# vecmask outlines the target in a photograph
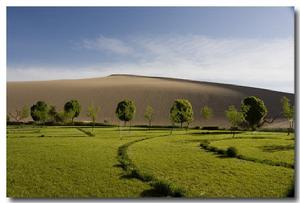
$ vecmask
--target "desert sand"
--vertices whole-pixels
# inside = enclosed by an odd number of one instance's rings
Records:
[[[76,99],[82,104],[82,112],[77,120],[85,121],[88,120],[86,114],[87,106],[91,103],[100,107],[101,109],[96,122],[104,122],[106,119],[109,123],[120,124],[115,115],[115,109],[118,102],[126,98],[134,101],[137,109],[135,117],[131,124],[148,124],[144,117],[144,112],[147,105],[151,105],[154,109],[154,114],[153,125],[170,125],[169,116],[169,110],[174,100],[180,98],[188,99],[192,104],[194,112],[194,120],[191,126],[215,126],[228,127],[228,123],[225,116],[224,112],[230,104],[239,107],[242,99],[247,96],[257,96],[263,99],[268,110],[269,117],[273,117],[279,115],[281,111],[281,105],[280,101],[283,96],[288,97],[294,103],[294,94],[280,92],[263,89],[224,84],[196,81],[166,78],[129,75],[113,75],[105,77],[86,79],[62,80],[19,82],[7,82],[7,112],[14,112],[16,108],[20,108],[24,105],[30,106],[40,99],[50,104],[56,106],[57,110],[62,110],[64,103],[71,99]],[[214,114],[213,118],[207,121],[201,118],[200,110],[205,104],[214,109]],[[289,125],[280,115],[276,121],[267,127],[286,127]]]

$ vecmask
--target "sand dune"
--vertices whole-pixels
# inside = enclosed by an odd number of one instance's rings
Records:
[[[119,123],[114,113],[117,103],[123,99],[127,98],[132,100],[136,103],[137,111],[133,124],[147,124],[143,116],[146,106],[151,105],[154,109],[155,113],[153,123],[155,125],[166,125],[170,124],[169,117],[169,110],[174,100],[178,98],[186,98],[192,103],[195,115],[193,126],[204,126],[211,125],[228,126],[224,113],[225,109],[230,105],[234,105],[239,106],[243,98],[247,96],[257,96],[263,99],[269,111],[269,116],[274,116],[280,113],[281,109],[280,99],[284,96],[288,97],[293,103],[295,94],[291,94],[255,88],[223,84],[184,80],[167,78],[136,76],[129,75],[111,75],[111,76],[100,78],[69,80],[38,81],[26,82],[7,82],[7,111],[11,112],[24,105],[31,105],[39,100],[43,100],[50,104],[55,105],[58,110],[62,110],[65,102],[71,99],[78,99],[82,105],[82,112],[78,120],[87,120],[86,114],[86,110],[89,103],[93,103],[101,108],[97,121],[102,123],[105,119],[111,123]],[[200,108],[204,105],[208,105],[214,109],[214,118],[208,121],[204,121],[200,116]],[[288,125],[281,117],[271,125],[278,127],[283,127]]]

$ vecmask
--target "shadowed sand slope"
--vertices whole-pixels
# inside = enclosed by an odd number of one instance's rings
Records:
[[[16,108],[20,108],[24,105],[30,106],[38,100],[43,100],[50,104],[55,105],[58,110],[62,110],[65,102],[71,99],[75,99],[79,100],[82,106],[82,111],[79,120],[87,120],[86,113],[87,107],[91,102],[101,107],[97,121],[102,123],[105,119],[111,123],[118,123],[114,112],[118,102],[126,98],[133,100],[136,104],[137,110],[133,124],[147,124],[143,116],[147,105],[151,105],[154,109],[154,114],[153,125],[169,125],[169,110],[174,100],[178,98],[186,98],[192,103],[195,116],[193,126],[200,125],[198,126],[211,125],[228,126],[224,113],[225,109],[230,105],[240,106],[241,100],[247,96],[257,96],[263,99],[269,111],[269,116],[274,116],[279,114],[281,110],[280,99],[284,96],[288,97],[293,103],[295,95],[291,94],[262,89],[222,84],[175,79],[154,77],[150,77],[127,75],[111,75],[111,76],[100,78],[69,80],[40,81],[28,82],[7,82],[7,112],[13,112]],[[200,110],[203,105],[208,105],[214,109],[214,117],[208,121],[204,121],[200,116]],[[286,122],[279,119],[271,125],[275,127],[287,126]]]

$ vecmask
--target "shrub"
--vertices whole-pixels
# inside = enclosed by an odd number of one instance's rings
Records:
[[[141,179],[140,172],[136,169],[132,169],[131,172],[131,177]]]
[[[176,197],[180,197],[184,196],[183,192],[184,193],[183,189],[179,188],[172,184],[165,181],[159,180],[154,182],[153,186],[158,193],[163,195],[166,196]]]
[[[145,172],[139,172],[140,178],[142,180],[146,182],[150,181],[154,179],[152,175],[144,173]]]
[[[226,154],[226,150],[220,149],[218,149],[217,152],[219,154],[225,155]]]
[[[229,147],[226,152],[227,154],[227,156],[232,157],[236,157],[237,155],[237,149],[234,147]]]
[[[163,195],[165,196],[169,196],[171,192],[170,189],[169,184],[164,181],[157,181],[155,182],[154,182],[153,186],[158,193]]]
[[[183,197],[184,195],[184,190],[172,184],[165,181],[160,180],[153,182],[153,186],[158,193],[163,195],[166,196],[179,197]]]
[[[185,190],[182,188],[176,187],[178,186],[171,185],[172,195],[172,197],[184,197],[185,193]]]
[[[218,150],[218,148],[213,146],[209,147],[209,150],[213,152],[217,152]]]

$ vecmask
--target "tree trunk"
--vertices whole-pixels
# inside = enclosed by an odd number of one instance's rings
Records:
[[[122,140],[121,129],[121,119],[119,122],[119,132],[120,140]]]
[[[126,131],[126,121],[124,121],[124,129],[122,129]]]
[[[180,127],[182,128],[182,124],[183,124],[181,121]]]
[[[189,127],[189,123],[187,123],[186,130],[186,135]]]
[[[93,123],[92,130],[94,133],[95,122],[94,120]]]
[[[292,121],[289,121],[289,124],[288,135],[290,135],[290,131],[292,130]]]

